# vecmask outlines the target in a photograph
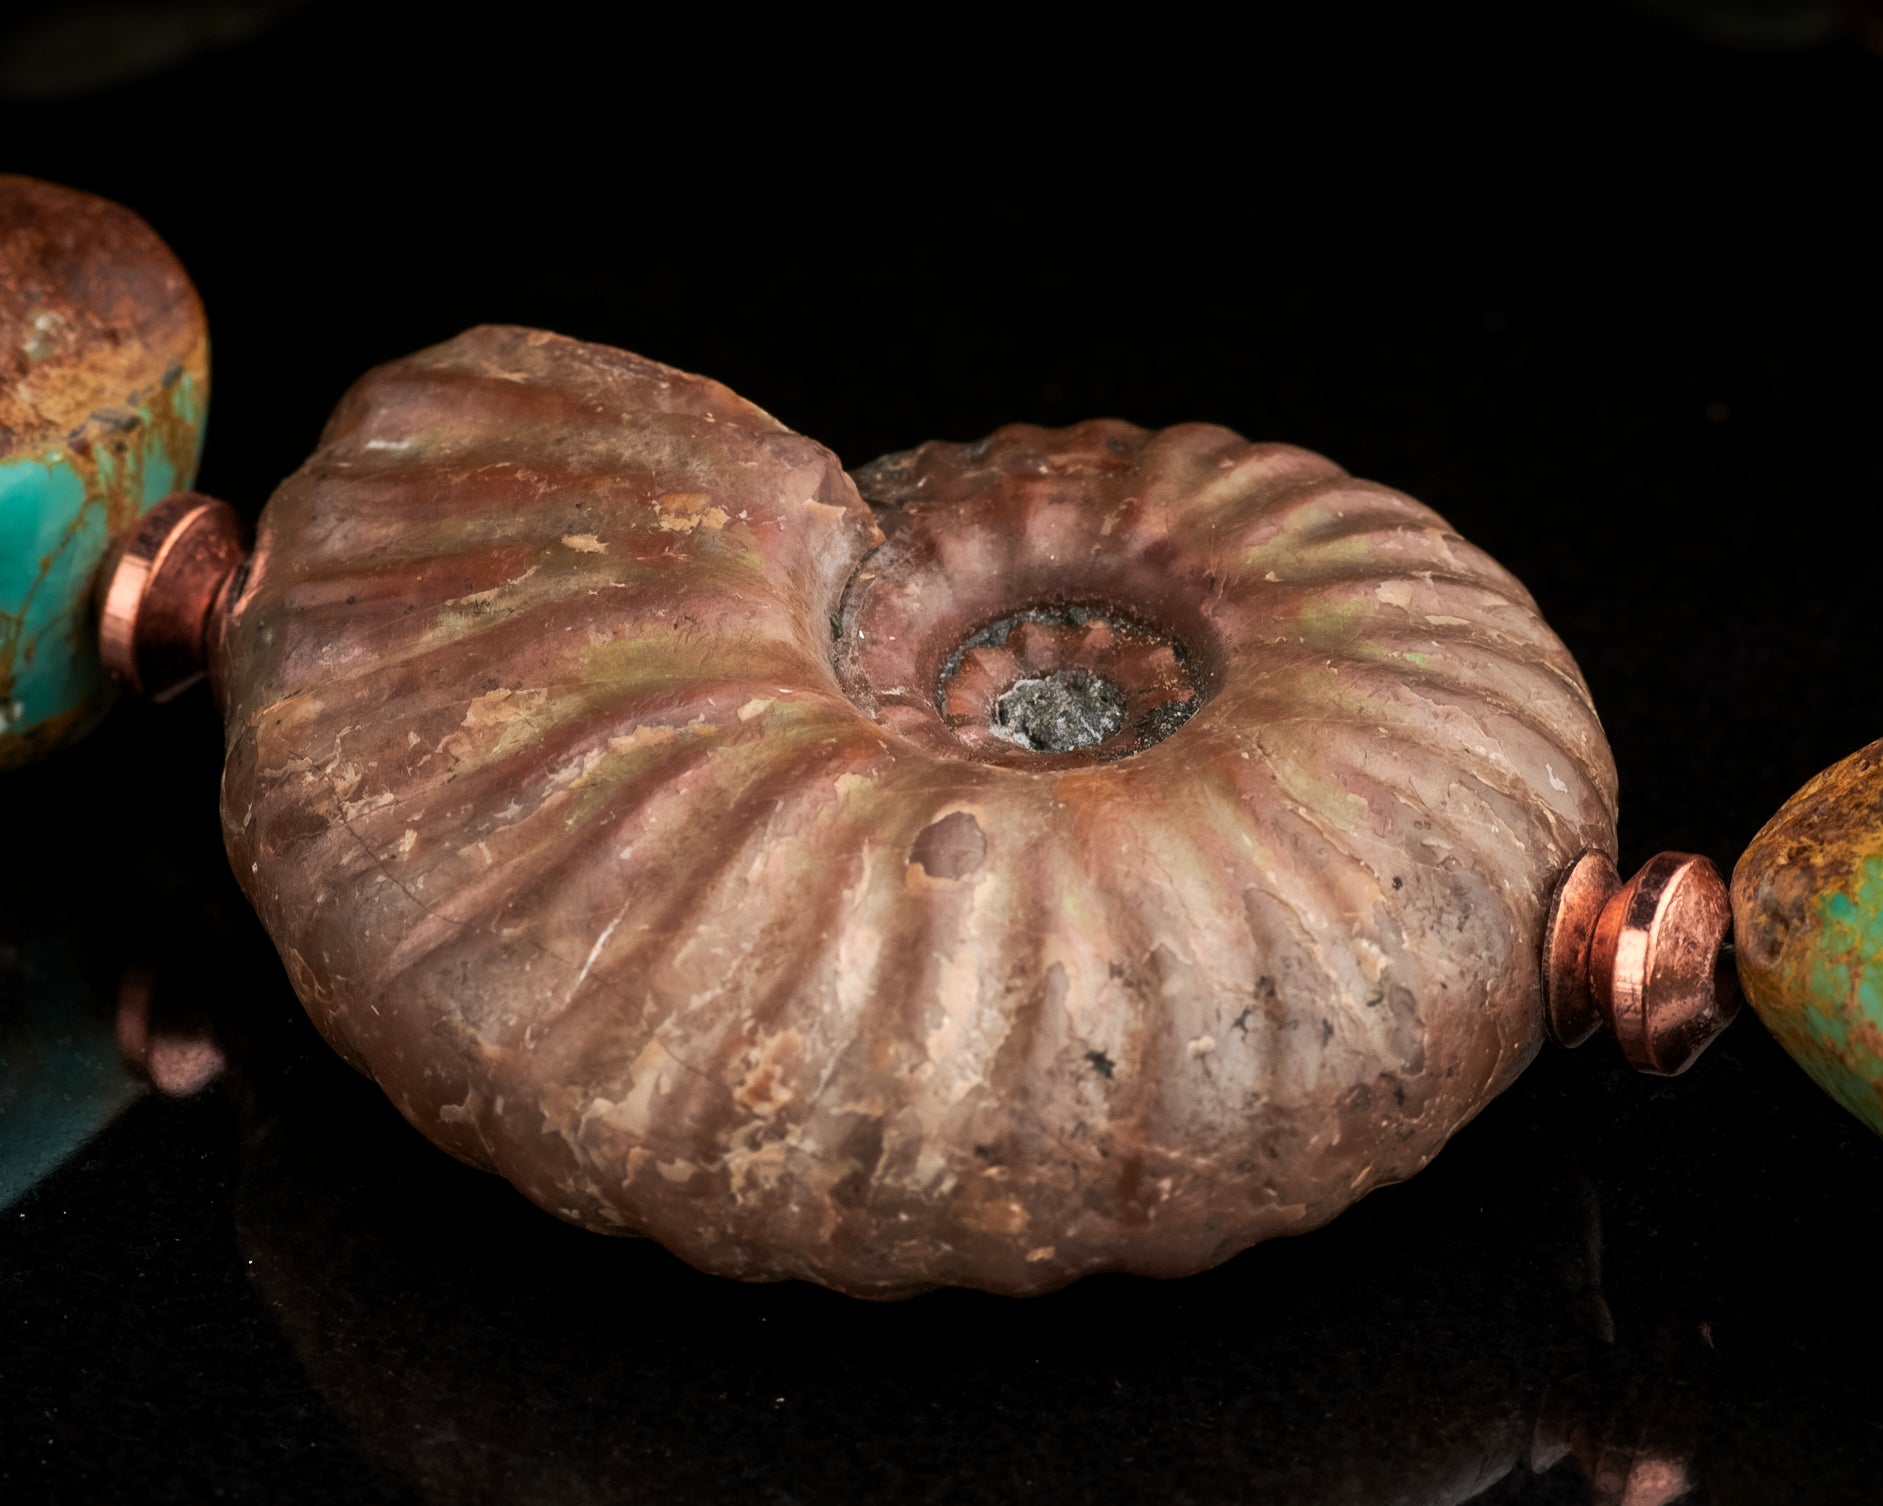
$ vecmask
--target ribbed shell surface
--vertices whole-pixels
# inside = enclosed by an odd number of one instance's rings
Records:
[[[704,1269],[747,1278],[803,1277],[869,1296],[950,1284],[1031,1293],[1101,1268],[1176,1275],[1329,1218],[1374,1186],[1410,1175],[1524,1065],[1540,1039],[1536,956],[1551,880],[1585,846],[1614,851],[1614,769],[1579,674],[1518,583],[1421,505],[1304,452],[1197,424],[1151,433],[1118,423],[1006,430],[975,446],[931,445],[860,472],[876,513],[830,453],[709,380],[539,331],[487,327],[367,375],[342,402],[313,457],[275,493],[218,647],[229,734],[222,806],[230,857],[319,1028],[429,1137],[572,1222],[652,1237]],[[1110,602],[1168,627],[1196,664],[1201,708],[1165,739],[1121,759],[983,757],[952,745],[928,684],[887,683],[900,662],[923,674],[979,614],[1071,600]]]

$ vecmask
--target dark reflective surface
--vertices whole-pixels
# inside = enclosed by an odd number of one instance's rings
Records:
[[[1877,735],[1883,685],[1873,567],[1883,536],[1883,328],[1869,219],[1883,119],[1883,64],[1848,41],[1737,51],[1593,5],[1519,23],[1489,7],[1387,29],[1344,13],[1321,34],[1280,27],[1256,47],[1171,31],[1042,51],[937,18],[925,39],[838,64],[792,36],[593,37],[555,14],[502,34],[392,37],[376,9],[316,4],[136,82],[49,90],[0,112],[16,165],[136,204],[194,268],[213,316],[219,371],[204,484],[252,513],[363,367],[485,319],[538,322],[715,373],[854,462],[932,436],[967,438],[1008,420],[1205,418],[1311,445],[1432,502],[1523,577],[1586,669],[1623,770],[1623,867],[1664,846],[1704,852],[1723,864],[1805,776]],[[71,758],[0,785],[0,1162],[31,1188],[0,1212],[0,1495],[9,1500],[1575,1502],[1631,1500],[1858,1504],[1883,1498],[1883,1324],[1870,1293],[1883,1148],[1814,1090],[1748,1016],[1684,1079],[1636,1079],[1604,1044],[1547,1056],[1427,1171],[1317,1233],[1178,1284],[1101,1279],[1025,1304],[949,1292],[890,1307],[700,1278],[655,1249],[577,1234],[428,1148],[314,1038],[224,869],[214,815],[219,737],[202,694],[167,708],[127,708]],[[181,1062],[212,1042],[227,1071],[191,1099],[148,1092],[114,1064],[123,1009]]]

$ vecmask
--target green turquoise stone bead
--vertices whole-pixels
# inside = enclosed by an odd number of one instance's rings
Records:
[[[1756,836],[1736,866],[1732,887],[1738,967],[1745,995],[1776,1039],[1832,1097],[1877,1133],[1883,1134],[1883,741],[1876,742],[1820,774],[1804,786]]]
[[[177,259],[140,218],[106,200],[28,178],[0,175],[0,769],[25,763],[84,733],[108,706],[110,692],[96,649],[91,592],[109,545],[163,496],[194,484],[209,394],[207,330],[200,301]]]

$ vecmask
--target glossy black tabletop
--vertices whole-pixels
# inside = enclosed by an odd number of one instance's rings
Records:
[[[0,134],[7,165],[134,206],[193,269],[211,316],[217,373],[202,486],[254,515],[361,370],[484,321],[539,324],[712,374],[854,463],[931,437],[972,438],[1008,421],[1205,419],[1311,447],[1429,502],[1523,578],[1586,672],[1621,768],[1623,870],[1663,847],[1706,853],[1723,867],[1804,778],[1883,733],[1883,251],[1872,222],[1883,181],[1883,58],[1855,38],[1861,5],[1661,4],[1329,9],[1235,35],[1159,12],[1039,38],[961,11],[909,12],[839,37],[697,9],[592,25],[547,7],[428,32],[395,30],[385,5],[22,5],[0,19]],[[1425,1172],[1310,1234],[1175,1283],[1104,1277],[1025,1303],[951,1291],[878,1306],[802,1286],[745,1287],[698,1275],[653,1246],[579,1233],[433,1149],[316,1037],[225,867],[216,814],[220,729],[204,690],[162,707],[126,705],[80,750],[0,783],[0,1497],[39,1501],[1578,1503],[1649,1502],[1883,1502],[1883,1310],[1874,1291],[1883,1146],[1817,1091],[1748,1013],[1681,1079],[1637,1078],[1605,1042],[1545,1054]],[[166,1097],[118,1065],[117,1018],[130,1007],[227,1064],[207,1088]]]

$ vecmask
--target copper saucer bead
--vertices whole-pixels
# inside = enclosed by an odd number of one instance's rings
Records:
[[[215,609],[248,555],[247,529],[228,503],[196,493],[178,493],[162,500],[108,554],[97,585],[99,651],[107,673],[122,687],[156,701],[167,700],[201,678],[211,657],[208,640],[223,619]]]
[[[1372,1188],[1411,1175],[1524,1067],[1542,1038],[1538,959],[1552,881],[1581,851],[1614,852],[1615,772],[1581,675],[1520,584],[1421,504],[1311,454],[1205,425],[1009,427],[976,444],[931,444],[847,473],[832,454],[711,380],[541,331],[493,326],[377,369],[347,393],[315,453],[268,501],[247,573],[226,595],[209,648],[228,723],[222,818],[232,862],[318,1027],[428,1136],[576,1224],[655,1238],[703,1269],[752,1280],[803,1276],[861,1296],[895,1296],[942,1283],[1037,1293],[1099,1269],[1174,1276],[1327,1220]]]
[[[1546,923],[1543,956],[1543,996],[1551,1035],[1562,1045],[1578,1046],[1604,1024],[1611,1030],[1626,1061],[1644,1074],[1671,1076],[1684,1072],[1735,1016],[1739,1000],[1731,965],[1732,914],[1725,883],[1711,861],[1694,853],[1664,852],[1656,855],[1625,885],[1605,853],[1583,852],[1559,878]]]

